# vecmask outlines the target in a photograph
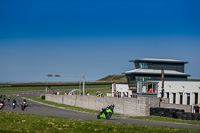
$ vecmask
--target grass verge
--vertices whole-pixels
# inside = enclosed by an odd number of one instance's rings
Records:
[[[127,116],[119,114],[113,114],[114,117],[120,117],[134,119],[144,120],[155,121],[168,122],[172,123],[187,124],[200,125],[200,121],[183,120],[176,119],[172,118],[163,117],[155,116],[134,116],[136,117],[131,116]],[[89,110],[91,109],[86,109],[79,107],[72,106],[68,105],[62,104],[57,103],[48,101],[38,98],[33,97],[29,97],[29,99],[31,99],[35,101],[40,102],[51,105],[58,107],[62,107],[67,109],[72,110],[78,111],[91,113],[96,114],[97,114],[101,111]]]
[[[42,90],[44,91],[47,86],[34,86],[32,87],[0,87],[0,91],[1,93],[6,92],[10,92],[25,91],[31,91]],[[96,90],[94,91],[105,89],[105,88],[107,89],[111,87],[111,85],[86,85],[85,88],[85,90],[89,90],[87,91],[93,90],[91,91]],[[80,87],[78,86],[54,86],[50,87],[53,88],[56,92],[56,90],[60,90],[60,89],[65,91],[69,91],[73,89],[77,89]]]
[[[121,132],[125,133],[140,132],[147,133],[151,132],[160,133],[172,132],[181,133],[195,133],[199,132],[199,130],[187,129],[183,129],[164,127],[147,126],[137,125],[124,124],[105,122],[99,121],[83,120],[79,120],[63,118],[52,117],[27,114],[21,114],[8,112],[4,112],[0,111],[0,132],[35,132],[40,133],[47,132],[45,133],[58,132],[83,133],[87,132],[88,133],[102,133],[102,132],[106,133],[117,132],[115,133]]]

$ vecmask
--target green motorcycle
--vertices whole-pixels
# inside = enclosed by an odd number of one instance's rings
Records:
[[[107,120],[111,118],[111,117],[114,112],[113,109],[114,111],[114,104],[111,105],[106,108],[102,108],[102,110],[97,116],[98,119],[103,118],[107,119]]]

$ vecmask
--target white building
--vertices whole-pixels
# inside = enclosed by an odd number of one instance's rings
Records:
[[[184,73],[184,64],[188,63],[188,62],[176,60],[168,59],[154,59],[146,58],[144,59],[132,60],[129,62],[134,62],[135,64],[136,69],[124,72],[127,78],[128,82],[127,84],[113,84],[112,87],[112,96],[123,97],[155,97],[159,98],[161,97],[162,87],[162,81],[164,81],[164,86],[163,91],[164,89],[164,94],[163,98],[169,98],[169,103],[177,104],[190,105],[198,105],[200,101],[200,82],[191,81],[187,81],[187,77],[191,75]],[[164,80],[162,80],[161,75],[162,77],[161,68],[164,68]],[[148,90],[150,90],[151,88],[152,92]]]

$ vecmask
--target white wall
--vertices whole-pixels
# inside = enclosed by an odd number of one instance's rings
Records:
[[[121,92],[121,97],[125,96],[123,94],[124,91],[125,93],[128,92],[128,97],[132,97],[129,95],[132,95],[132,90],[129,90],[129,88],[128,84],[116,84],[116,93],[118,90],[118,93]],[[112,84],[112,96],[114,96],[114,92],[113,94],[114,90],[114,84]]]
[[[165,93],[164,98],[167,98],[166,92],[169,92],[169,103],[173,103],[173,93],[177,94],[176,95],[176,100],[175,104],[180,104],[180,93],[183,93],[183,98],[182,103],[183,105],[187,105],[187,93],[191,94],[190,95],[190,105],[194,105],[195,101],[195,93],[198,93],[198,104],[200,101],[200,82],[188,81],[165,81],[164,83],[164,87]],[[116,91],[121,92],[121,97],[123,97],[123,92],[128,92],[128,96],[129,98],[132,93],[132,90],[129,90],[128,84],[116,84]],[[161,93],[162,87],[161,89],[162,83],[162,81],[157,81],[158,83],[158,93],[157,97],[161,97]],[[112,84],[112,96],[114,96],[114,84]]]
[[[190,95],[190,105],[194,105],[195,101],[195,93],[198,93],[198,104],[200,101],[200,82],[184,81],[165,81],[164,83],[164,87],[165,93],[164,98],[167,98],[166,92],[169,92],[170,103],[173,103],[173,93],[177,94],[176,95],[176,104],[179,104],[180,102],[180,93],[183,93],[183,104],[186,105],[187,103],[187,93],[191,94]],[[162,83],[163,82],[159,81],[158,86],[158,90],[159,94],[156,96],[160,97],[160,93],[162,89],[161,90]]]

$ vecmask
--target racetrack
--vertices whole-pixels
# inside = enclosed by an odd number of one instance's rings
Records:
[[[90,120],[94,120],[112,122],[122,123],[133,124],[143,125],[154,126],[164,126],[178,128],[196,129],[200,129],[200,125],[179,124],[178,124],[163,122],[150,121],[142,120],[129,119],[116,117],[111,117],[111,119],[109,120],[101,119],[97,119],[97,115],[95,114],[86,113],[82,112],[75,111],[58,108],[46,105],[28,100],[27,99],[28,106],[23,112],[18,104],[23,100],[20,98],[16,98],[18,106],[17,105],[15,109],[12,108],[11,103],[12,102],[5,101],[5,105],[3,109],[1,110],[8,112],[15,112],[20,113],[35,114],[40,115],[51,116],[76,119]]]

